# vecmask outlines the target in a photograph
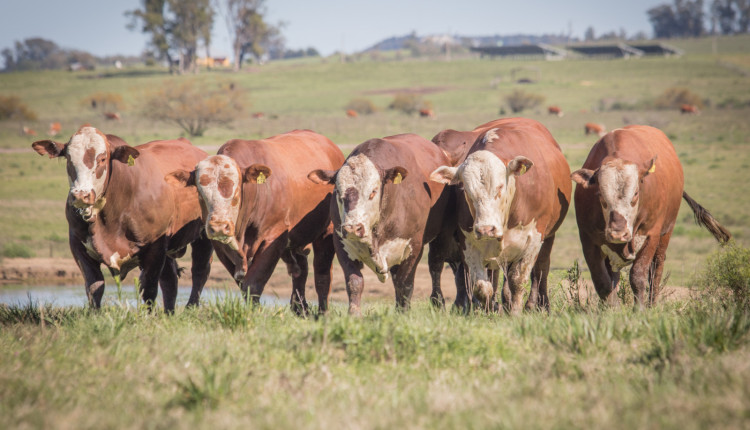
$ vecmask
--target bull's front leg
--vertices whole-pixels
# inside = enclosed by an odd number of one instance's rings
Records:
[[[87,252],[82,242],[76,238],[71,231],[69,234],[69,245],[74,258],[84,278],[85,289],[88,300],[89,306],[95,309],[99,309],[105,288],[104,279],[101,269],[101,263],[93,259]]]
[[[167,243],[166,237],[163,236],[142,250],[139,256],[141,263],[141,271],[139,278],[141,297],[149,310],[153,308],[158,293],[159,281],[166,261]],[[174,303],[173,294],[176,298],[176,283],[167,282],[162,288],[165,310],[169,312],[173,311]],[[167,309],[169,305],[173,309]]]
[[[523,309],[523,299],[525,291],[525,285],[529,280],[531,272],[536,262],[541,246],[541,242],[538,246],[529,246],[525,251],[520,259],[511,263],[508,267],[506,275],[511,297],[508,309],[507,310],[510,315],[519,315]]]
[[[258,249],[254,256],[252,256],[252,261],[248,263],[248,270],[240,284],[245,300],[252,300],[255,305],[260,304],[260,298],[266,284],[270,278],[286,246],[286,236],[283,241],[278,239]]]
[[[341,266],[345,279],[347,292],[349,300],[349,314],[353,316],[361,316],[361,296],[364,289],[364,280],[362,274],[363,262],[356,260],[351,260],[344,249],[340,237],[334,237],[334,245],[336,256]]]
[[[287,270],[292,279],[292,293],[290,301],[291,310],[298,316],[307,316],[309,309],[305,294],[305,287],[309,271],[309,267],[307,257],[303,252],[298,252],[288,249],[281,256],[282,260],[287,264]]]
[[[192,280],[192,287],[190,297],[187,304],[188,307],[199,305],[200,296],[210,273],[213,251],[212,242],[205,237],[205,230],[202,229],[200,235],[191,245],[191,256],[192,264],[191,268]]]
[[[487,311],[491,310],[491,301],[494,295],[493,283],[491,281],[484,263],[484,258],[480,251],[469,243],[467,243],[464,253],[464,257],[469,275],[469,286],[467,290],[469,296],[467,301],[471,303],[475,300]]]
[[[335,250],[333,240],[333,234],[326,234],[326,235],[313,241],[313,248],[314,256],[313,260],[314,280],[319,303],[319,314],[327,313],[328,308],[328,304],[332,281],[332,265],[335,254]]]
[[[399,310],[408,310],[410,307],[410,303],[413,292],[415,275],[418,261],[421,259],[423,248],[420,246],[416,255],[413,253],[404,261],[391,271],[393,278],[396,300],[396,308]]]
[[[631,286],[634,296],[634,306],[636,310],[640,310],[649,303],[646,302],[646,292],[649,291],[651,270],[655,252],[658,245],[658,240],[653,240],[650,236],[646,241],[642,248],[638,253],[630,271],[630,280]]]

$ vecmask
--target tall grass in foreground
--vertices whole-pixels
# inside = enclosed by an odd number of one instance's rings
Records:
[[[515,318],[477,312],[466,316],[433,309],[426,300],[416,302],[410,312],[397,312],[389,305],[371,305],[360,319],[347,317],[345,307],[336,305],[325,317],[300,319],[285,307],[249,306],[240,298],[213,299],[197,309],[181,309],[171,316],[132,307],[110,306],[100,309],[40,307],[33,303],[18,307],[0,306],[0,428],[99,427],[138,428],[327,428],[338,425],[356,428],[476,428],[497,427],[550,428],[632,428],[636,427],[737,428],[745,426],[750,412],[750,314],[746,308],[693,299],[665,304],[642,312],[594,307],[580,310],[562,303],[560,295],[551,315],[531,313]]]

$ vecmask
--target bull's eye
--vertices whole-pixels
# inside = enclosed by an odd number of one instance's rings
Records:
[[[498,185],[496,189],[496,196],[499,198],[501,195],[504,187],[501,183],[501,185]]]
[[[375,197],[377,193],[377,189],[374,189],[369,196],[369,200],[371,200]]]
[[[604,199],[600,199],[600,202],[604,210],[605,208],[605,211],[608,207],[608,204],[607,203]]]
[[[636,192],[632,199],[630,204],[631,204],[632,207],[635,207],[638,202],[639,197],[639,193],[637,192]]]

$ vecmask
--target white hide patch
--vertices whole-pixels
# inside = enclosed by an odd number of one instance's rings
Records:
[[[473,215],[475,226],[493,226],[501,236],[509,218],[509,208],[515,194],[515,175],[507,176],[507,169],[504,163],[494,154],[488,151],[481,150],[470,154],[456,172],[464,186],[464,193]]]
[[[645,243],[647,236],[643,235],[636,235],[632,241],[633,253],[632,258],[625,258],[613,250],[606,244],[601,246],[601,250],[608,260],[613,271],[614,272],[618,272],[633,263],[638,253],[642,248]]]
[[[365,228],[365,237],[371,237],[372,227],[379,221],[380,209],[380,196],[382,185],[382,180],[378,170],[372,161],[362,153],[347,159],[345,163],[338,171],[335,188],[337,205],[342,226],[346,225],[355,226],[361,223]],[[345,208],[343,199],[350,188],[357,191],[357,202],[353,207]]]
[[[67,147],[68,157],[76,173],[76,178],[73,182],[69,176],[70,188],[71,195],[77,192],[87,193],[93,190],[97,198],[102,196],[108,173],[107,171],[98,178],[95,173],[97,162],[103,155],[107,153],[107,143],[94,127],[82,127],[71,139]],[[90,167],[85,164],[88,159]]]
[[[380,282],[384,282],[388,279],[390,274],[389,269],[401,263],[411,255],[412,249],[409,239],[396,238],[391,240],[385,241],[377,250],[373,250],[371,238],[366,238],[360,239],[355,236],[348,238],[341,238],[341,243],[349,258],[354,261],[360,261],[372,270],[377,275]]]
[[[233,159],[224,155],[216,155],[204,159],[196,165],[195,179],[199,195],[206,207],[208,214],[206,221],[206,225],[213,219],[232,223],[235,227],[239,217],[241,187],[242,181],[239,167]],[[235,236],[214,235],[208,238],[227,244],[234,250],[239,249]],[[222,195],[222,183],[225,188]]]
[[[639,205],[632,206],[631,202],[639,187],[639,173],[638,168],[635,164],[622,162],[622,160],[616,160],[616,161],[605,164],[600,167],[597,180],[599,185],[599,190],[600,196],[607,204],[607,208],[603,210],[605,221],[605,225],[609,225],[610,213],[614,211],[623,216],[627,222],[627,231],[633,236],[634,221],[638,212]]]

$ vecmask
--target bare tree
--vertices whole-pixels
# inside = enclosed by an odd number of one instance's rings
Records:
[[[219,9],[224,16],[229,33],[232,40],[232,48],[234,56],[234,70],[239,71],[246,55],[251,54],[257,61],[268,51],[281,46],[283,52],[283,39],[281,35],[282,24],[273,25],[268,23],[265,18],[266,13],[265,6],[265,0],[216,0]]]

